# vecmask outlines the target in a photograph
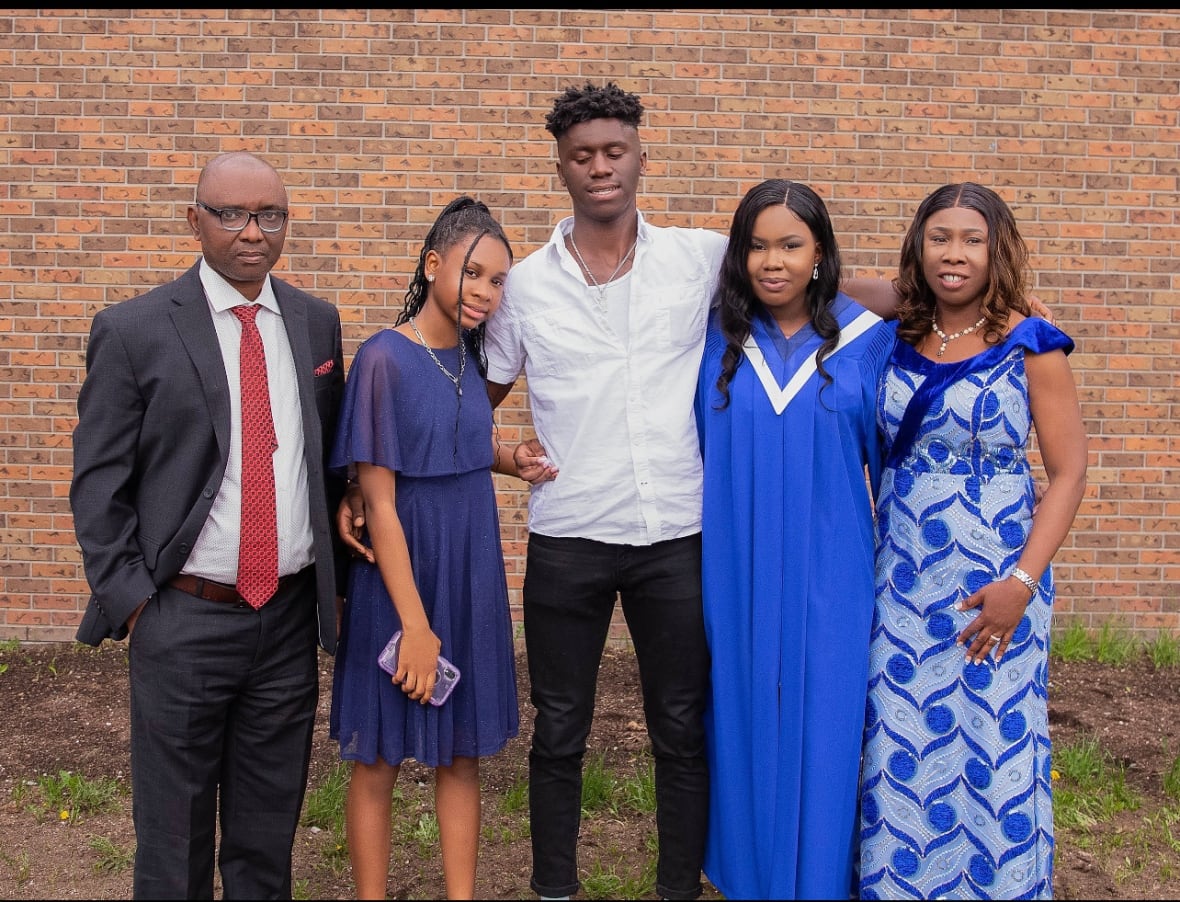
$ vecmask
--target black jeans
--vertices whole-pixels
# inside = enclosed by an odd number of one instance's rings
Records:
[[[576,850],[580,821],[583,758],[594,712],[597,675],[616,600],[619,596],[639,665],[644,708],[654,759],[659,849],[656,892],[665,899],[690,900],[699,897],[708,801],[708,776],[704,743],[703,713],[708,689],[709,661],[703,626],[700,568],[700,534],[647,546],[618,545],[577,538],[555,538],[532,533],[529,539],[523,595],[525,636],[535,720],[529,763],[531,832],[533,855],[532,889],[543,896],[568,896],[578,891]]]

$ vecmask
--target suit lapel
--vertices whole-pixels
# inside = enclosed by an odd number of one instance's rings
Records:
[[[230,443],[230,409],[229,388],[219,342],[207,301],[195,268],[179,281],[171,316],[180,338],[196,369],[206,401],[216,438],[224,460],[228,458]]]
[[[315,408],[315,397],[313,381],[314,362],[311,348],[306,310],[303,304],[292,301],[283,283],[276,279],[272,283],[281,312],[292,355],[296,376],[304,434],[305,456],[310,466],[313,461],[319,461],[322,453],[320,431],[318,427],[318,414]]]

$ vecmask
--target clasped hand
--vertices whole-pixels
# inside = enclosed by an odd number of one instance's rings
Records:
[[[966,610],[978,607],[982,609],[979,614],[958,636],[956,645],[967,646],[966,657],[968,662],[982,663],[990,650],[994,651],[995,661],[999,663],[1024,615],[1030,597],[1026,588],[1015,579],[1005,578],[989,584],[955,605],[955,610]]]
[[[559,471],[546,454],[545,450],[537,438],[532,438],[520,443],[513,451],[513,460],[520,478],[533,486],[555,479]]]

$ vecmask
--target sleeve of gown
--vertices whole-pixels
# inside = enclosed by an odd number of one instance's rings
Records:
[[[707,330],[694,399],[694,416],[702,459],[704,454],[705,434],[705,427],[709,409],[719,398],[716,388],[716,381],[720,370],[713,362],[722,359],[718,348],[724,345],[724,341],[716,327],[716,314],[710,317],[710,324]]]
[[[866,454],[871,490],[875,501],[878,492],[885,454],[882,439],[877,423],[877,401],[879,389],[896,340],[896,325],[884,322],[875,326],[866,355],[862,372],[864,404],[862,411]]]
[[[370,339],[358,349],[347,377],[331,460],[332,467],[338,471],[346,471],[349,465],[360,462],[374,464],[396,471],[401,469],[402,462],[397,436],[397,406],[395,402],[400,374],[396,358],[390,351],[387,343],[378,343]]]

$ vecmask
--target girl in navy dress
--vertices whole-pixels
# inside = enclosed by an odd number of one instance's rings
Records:
[[[498,753],[518,731],[514,647],[492,471],[498,457],[482,359],[483,323],[498,307],[513,255],[507,238],[484,204],[463,196],[446,207],[426,237],[403,311],[392,328],[381,330],[361,344],[350,368],[331,464],[356,476],[365,506],[365,543],[372,553],[352,563],[334,677],[329,736],[339,741],[341,758],[353,762],[346,813],[349,848],[358,898],[385,898],[389,859],[392,793],[401,763],[409,757],[435,769],[437,815],[447,898],[473,898],[480,824],[479,757]],[[440,654],[456,666],[462,678],[442,705],[430,704]],[[397,629],[404,633],[393,676],[379,668],[377,658]]]

